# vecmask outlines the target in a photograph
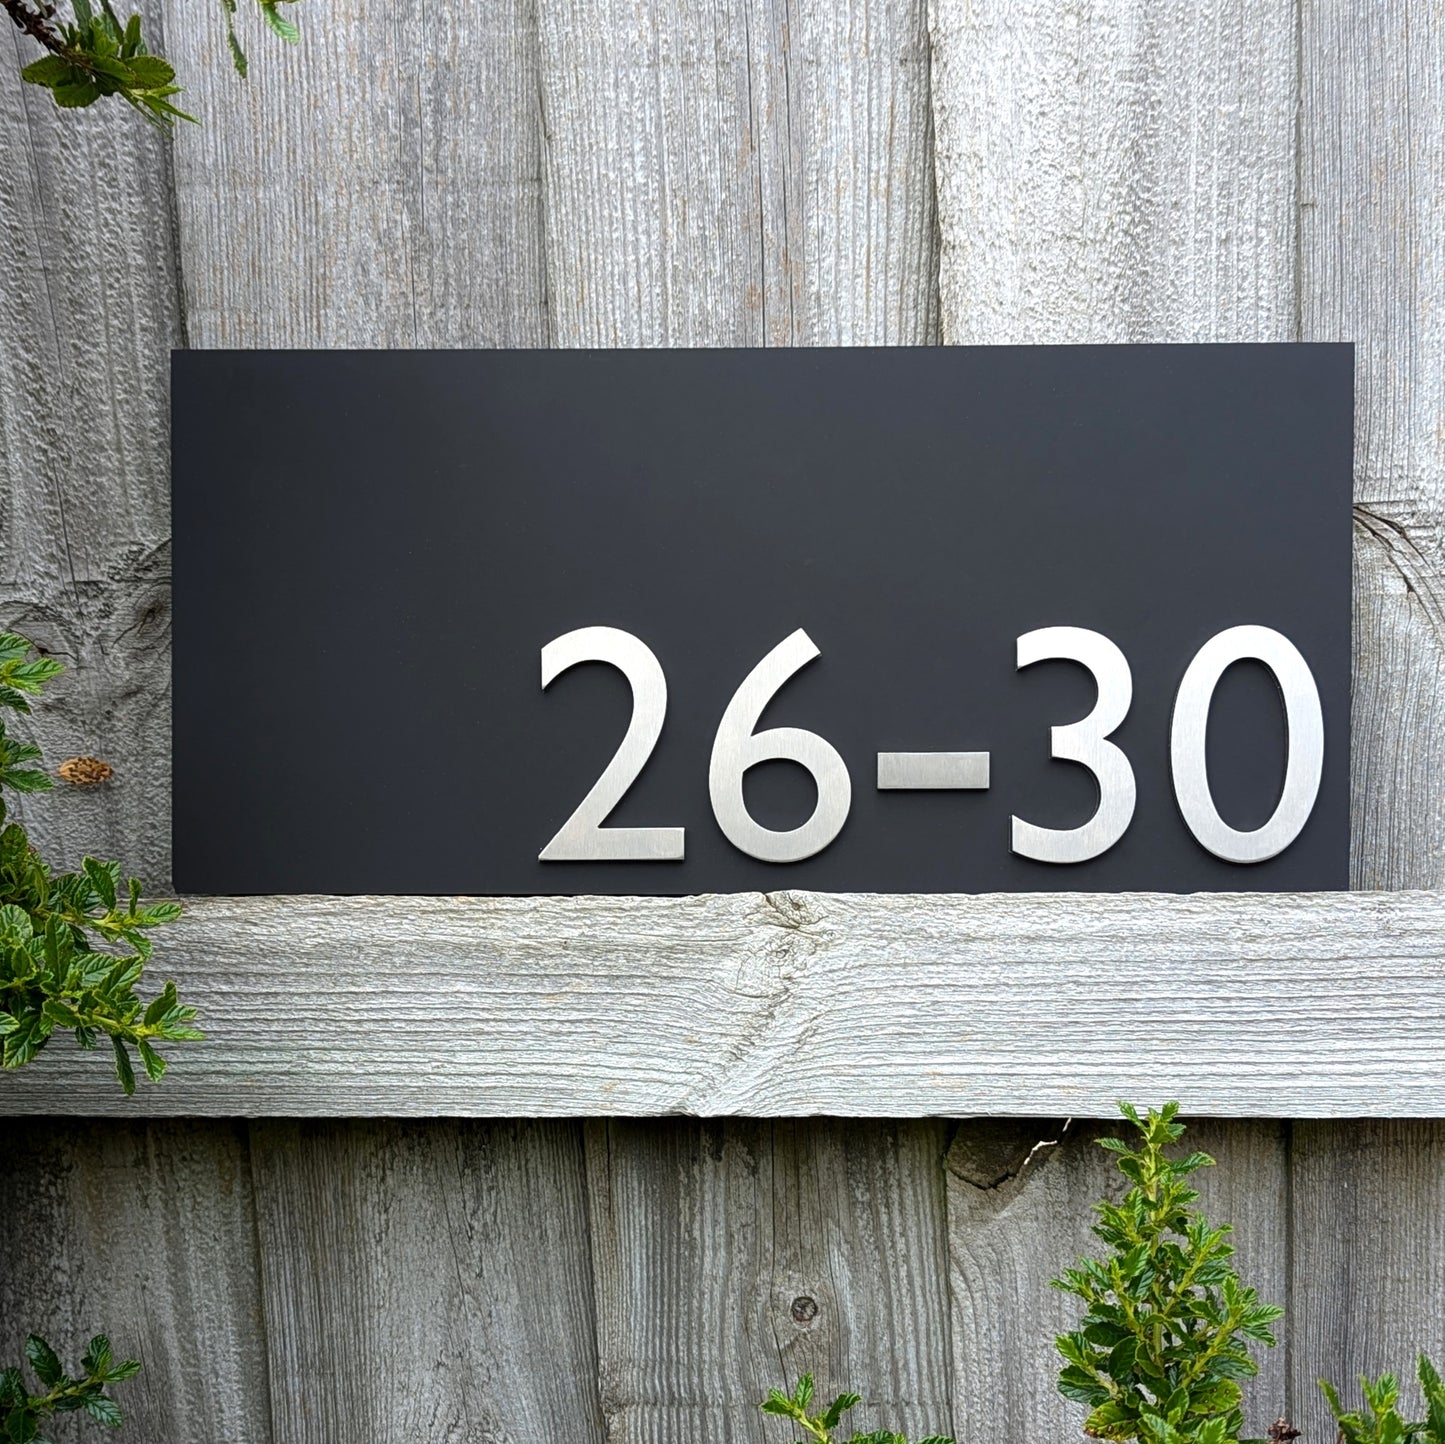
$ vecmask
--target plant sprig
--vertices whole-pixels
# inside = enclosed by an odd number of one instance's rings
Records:
[[[94,1421],[114,1427],[123,1423],[122,1413],[112,1397],[105,1392],[108,1385],[128,1379],[140,1371],[141,1365],[135,1360],[113,1362],[110,1340],[99,1334],[91,1339],[83,1357],[80,1377],[68,1377],[55,1351],[42,1337],[31,1334],[26,1341],[25,1356],[44,1393],[31,1394],[20,1367],[10,1367],[0,1372],[0,1422],[4,1428],[4,1437],[13,1444],[46,1444],[38,1429],[54,1414],[83,1411]]]
[[[909,1444],[904,1434],[883,1430],[860,1434],[851,1434],[845,1442],[836,1432],[844,1415],[861,1402],[861,1395],[849,1392],[841,1393],[817,1416],[809,1414],[814,1394],[814,1381],[811,1374],[803,1374],[790,1395],[774,1388],[760,1406],[763,1412],[791,1420],[807,1437],[806,1444]],[[955,1444],[951,1438],[935,1435],[920,1440],[916,1444]]]
[[[193,122],[196,118],[177,108],[169,98],[180,93],[173,66],[162,56],[149,52],[143,38],[141,17],[135,13],[123,24],[109,0],[100,0],[98,9],[88,0],[69,0],[72,19],[60,19],[56,0],[0,0],[16,25],[50,52],[22,68],[22,79],[48,89],[61,108],[86,108],[104,97],[117,96],[151,121],[168,128],[177,118]],[[292,44],[299,42],[299,27],[279,8],[296,0],[256,0],[267,26],[282,39]],[[221,0],[228,46],[235,70],[245,79],[249,62],[236,34],[237,0]]]
[[[102,1034],[110,1037],[117,1076],[126,1095],[135,1092],[136,1078],[128,1048],[135,1047],[148,1078],[158,1082],[168,1067],[156,1043],[200,1039],[195,1009],[181,1003],[172,981],[146,1004],[135,992],[153,952],[149,931],[179,918],[180,905],[169,901],[142,904],[142,883],[132,877],[122,886],[119,864],[86,857],[79,872],[52,874],[18,822],[5,822],[4,788],[31,794],[53,786],[49,774],[26,765],[40,758],[38,746],[10,738],[2,711],[30,712],[29,700],[64,669],[54,659],[31,659],[31,643],[12,633],[0,633],[0,968],[0,1059],[7,1070],[22,1067],[43,1050],[56,1028],[71,1030],[81,1048],[93,1048]]]
[[[1137,1148],[1115,1137],[1100,1140],[1133,1185],[1121,1203],[1100,1202],[1093,1232],[1113,1250],[1107,1260],[1083,1259],[1052,1284],[1084,1301],[1085,1313],[1080,1328],[1055,1340],[1064,1363],[1057,1385],[1064,1396],[1091,1406],[1085,1429],[1094,1437],[1158,1444],[1222,1444],[1238,1438],[1243,1426],[1239,1381],[1258,1372],[1248,1345],[1276,1343],[1269,1327],[1284,1313],[1280,1307],[1260,1303],[1255,1290],[1244,1286],[1233,1268],[1229,1225],[1212,1227],[1193,1206],[1199,1196],[1187,1181],[1190,1174],[1214,1161],[1200,1151],[1172,1160],[1165,1152],[1185,1131],[1176,1121],[1177,1102],[1142,1117],[1129,1103],[1119,1108],[1141,1137]]]
[[[1319,1383],[1337,1423],[1341,1444],[1409,1444],[1418,1440],[1425,1444],[1445,1444],[1445,1387],[1439,1373],[1424,1354],[1418,1357],[1417,1374],[1426,1405],[1426,1419],[1415,1422],[1407,1421],[1398,1410],[1398,1378],[1389,1372],[1372,1381],[1361,1375],[1360,1383],[1367,1412],[1346,1411],[1333,1384],[1321,1379]]]

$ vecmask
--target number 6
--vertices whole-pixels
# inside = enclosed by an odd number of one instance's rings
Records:
[[[760,860],[782,863],[799,861],[819,852],[833,841],[844,826],[851,804],[851,781],[843,759],[833,746],[813,732],[787,726],[754,732],[759,717],[771,698],[790,677],[821,653],[804,630],[798,629],[767,654],[744,680],[728,704],[716,734],[709,767],[709,792],[716,821],[727,838],[741,851]],[[748,813],[742,792],[743,775],[751,766],[772,759],[795,761],[813,774],[818,796],[814,814],[800,827],[781,832],[762,827]]]

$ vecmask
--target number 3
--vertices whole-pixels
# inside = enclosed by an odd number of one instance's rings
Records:
[[[1135,810],[1136,782],[1127,756],[1107,738],[1123,722],[1132,702],[1132,676],[1126,657],[1112,641],[1095,631],[1071,627],[1048,627],[1025,634],[1017,640],[1017,668],[1052,659],[1074,660],[1092,673],[1099,693],[1095,708],[1083,721],[1051,728],[1052,757],[1079,762],[1094,774],[1100,789],[1099,807],[1091,819],[1078,828],[1049,829],[1012,817],[1012,851],[1023,856],[1048,863],[1078,863],[1097,857],[1113,846],[1127,830]]]

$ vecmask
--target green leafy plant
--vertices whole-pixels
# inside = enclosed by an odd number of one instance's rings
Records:
[[[817,1416],[808,1413],[813,1401],[814,1383],[812,1374],[804,1374],[790,1395],[774,1388],[760,1406],[763,1412],[791,1420],[807,1438],[799,1444],[909,1444],[904,1435],[884,1430],[849,1435],[845,1441],[837,1432],[844,1415],[861,1402],[861,1396],[855,1393],[841,1393]],[[918,1444],[954,1444],[953,1439],[935,1435],[918,1441]]]
[[[1426,1404],[1426,1419],[1416,1422],[1405,1421],[1398,1409],[1398,1380],[1393,1374],[1384,1374],[1373,1382],[1361,1375],[1360,1382],[1367,1413],[1351,1412],[1344,1409],[1337,1391],[1326,1379],[1319,1381],[1337,1423],[1341,1444],[1409,1444],[1417,1439],[1427,1444],[1445,1444],[1445,1386],[1433,1364],[1423,1354],[1418,1358],[1417,1375]]]
[[[52,787],[49,775],[28,765],[41,757],[38,746],[10,738],[3,711],[30,712],[28,699],[64,669],[51,658],[31,658],[31,644],[13,633],[0,633],[0,976],[0,1035],[5,1069],[29,1064],[58,1028],[72,1030],[81,1048],[93,1048],[102,1034],[111,1039],[118,1079],[127,1095],[135,1091],[135,1075],[127,1045],[135,1046],[148,1078],[158,1081],[168,1065],[155,1046],[161,1041],[198,1039],[204,1035],[193,1025],[197,1010],[180,1003],[173,981],[145,1005],[135,991],[153,951],[148,931],[181,915],[177,902],[141,903],[142,884],[132,877],[122,889],[119,864],[86,857],[79,872],[54,874],[34,850],[22,825],[6,819],[5,789],[32,794]]]
[[[141,17],[134,13],[123,23],[109,0],[99,0],[99,9],[88,0],[69,0],[71,19],[61,19],[56,0],[0,0],[16,25],[50,52],[22,68],[23,80],[49,89],[57,105],[66,108],[86,107],[105,97],[117,96],[153,122],[169,127],[176,119],[195,120],[171,103],[171,97],[181,92],[172,65],[162,57],[149,52],[143,39]],[[271,31],[292,44],[299,40],[298,25],[280,9],[296,0],[255,0]],[[234,69],[245,78],[249,62],[236,34],[237,0],[220,0]]]
[[[1258,1302],[1256,1291],[1243,1285],[1233,1268],[1229,1226],[1212,1227],[1193,1206],[1199,1198],[1188,1176],[1214,1160],[1199,1151],[1172,1160],[1165,1151],[1183,1135],[1176,1102],[1142,1116],[1128,1103],[1119,1107],[1139,1135],[1137,1147],[1114,1137],[1100,1140],[1132,1185],[1121,1203],[1100,1202],[1094,1233],[1112,1249],[1107,1259],[1084,1259],[1052,1283],[1081,1299],[1086,1310],[1080,1327],[1055,1341],[1065,1363],[1057,1384],[1064,1396],[1091,1406],[1085,1432],[1096,1437],[1159,1444],[1221,1444],[1238,1438],[1243,1426],[1240,1381],[1258,1372],[1249,1344],[1274,1345],[1270,1328],[1283,1309]]]
[[[105,1392],[106,1386],[132,1377],[142,1367],[136,1360],[113,1362],[110,1342],[103,1334],[92,1338],[85,1352],[79,1377],[68,1377],[52,1347],[40,1336],[30,1335],[25,1346],[25,1355],[44,1393],[30,1394],[21,1368],[12,1367],[0,1372],[0,1422],[4,1427],[4,1437],[13,1444],[47,1444],[38,1431],[47,1419],[58,1413],[82,1411],[94,1420],[113,1427],[121,1424],[123,1415],[114,1400]]]

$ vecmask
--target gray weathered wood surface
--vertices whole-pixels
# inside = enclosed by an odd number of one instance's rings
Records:
[[[1076,896],[894,896],[793,893],[669,899],[558,899],[540,911],[532,899],[214,899],[196,902],[170,938],[172,956],[213,1030],[205,1046],[178,1050],[164,1086],[121,1097],[102,1059],[58,1046],[37,1066],[3,1080],[8,1112],[159,1113],[277,1115],[806,1115],[1109,1114],[1120,1095],[1156,1102],[1175,1095],[1195,1114],[1445,1115],[1445,917],[1433,892],[1093,897],[1082,937]]]
[[[191,345],[670,345],[1118,339],[1353,339],[1359,348],[1353,881],[1360,889],[1445,887],[1445,308],[1445,19],[1437,0],[888,0],[727,0],[709,7],[538,0],[373,12],[341,0],[288,52],[251,27],[252,81],[229,77],[219,26],[175,0],[151,8],[207,125],[166,142],[123,113],[57,114],[0,52],[0,534],[3,615],[76,667],[35,725],[51,759],[97,752],[118,769],[105,789],[61,791],[22,809],[51,854],[115,853],[164,886],[168,863],[166,350]],[[1080,1414],[1050,1390],[1049,1337],[1067,1313],[1042,1283],[1086,1243],[1084,1209],[1108,1178],[1085,1125],[1036,1121],[142,1122],[0,1121],[0,1349],[37,1326],[77,1345],[102,1325],[148,1364],[132,1391],[135,1438],[781,1441],[751,1408],[763,1387],[804,1366],[865,1392],[870,1421],[956,1429],[961,1441],[1076,1435]],[[1078,922],[1029,927],[1031,900],[735,899],[603,909],[563,935],[568,905],[262,901],[199,904],[166,954],[215,1034],[132,1111],[524,1111],[528,1097],[584,1110],[817,1108],[820,1077],[837,1111],[947,1111],[897,1086],[888,1105],[848,1089],[849,1060],[870,1050],[889,967],[996,1031],[1011,959],[1084,1010],[1057,1029],[985,1039],[993,1064],[972,1098],[1007,1108],[1019,1075],[1070,1049],[1040,1110],[1099,1111],[1113,1091],[1176,1091],[1217,1112],[1440,1114],[1441,894],[1262,903],[1233,899],[1072,902]],[[1292,1325],[1252,1393],[1252,1428],[1284,1409],[1328,1444],[1313,1377],[1407,1364],[1415,1347],[1445,1348],[1439,1261],[1445,1146],[1433,1121],[1201,1124],[1222,1166],[1204,1182],[1265,1294],[1290,1303]],[[689,1079],[686,1052],[636,1049],[615,1077],[594,1048],[583,1082],[481,1067],[456,1030],[513,1060],[522,1016],[625,1032],[634,1010],[596,1011],[625,962],[721,1052]],[[60,1052],[0,1086],[0,1113],[111,1110],[103,1061]],[[946,1017],[912,1002],[901,1054],[920,1058]],[[388,962],[382,1015],[365,1018],[356,957]],[[351,1032],[339,1074],[316,1025],[324,1015]],[[952,958],[982,967],[981,999],[962,1000]],[[1192,1007],[1187,1030],[1154,1015],[1173,990]],[[687,934],[657,932],[666,909],[692,907]],[[417,1053],[431,1061],[420,1093],[405,1086]]]

